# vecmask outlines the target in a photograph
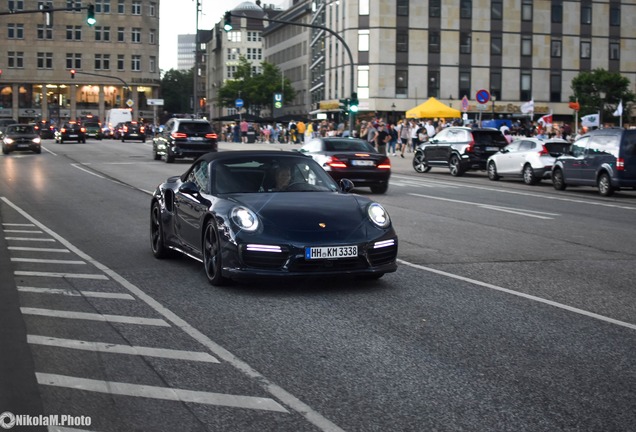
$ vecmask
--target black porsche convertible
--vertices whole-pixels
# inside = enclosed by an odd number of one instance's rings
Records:
[[[151,249],[156,258],[165,258],[178,252],[203,262],[207,278],[212,285],[223,285],[232,280],[273,276],[354,276],[376,279],[396,270],[398,239],[388,214],[382,205],[362,196],[350,193],[354,183],[345,179],[337,183],[312,159],[297,152],[271,151],[229,151],[208,153],[198,158],[183,175],[169,178],[156,189],[151,200],[150,223]]]

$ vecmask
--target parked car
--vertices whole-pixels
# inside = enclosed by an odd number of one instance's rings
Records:
[[[413,168],[420,173],[426,173],[433,167],[448,167],[452,176],[460,176],[469,170],[486,170],[488,157],[498,152],[508,144],[507,140],[499,130],[492,128],[480,128],[474,129],[466,127],[449,127],[443,129],[428,141],[419,145],[416,150],[413,161]]]
[[[35,124],[34,127],[36,131],[42,139],[51,139],[55,138],[55,125],[46,120],[41,120]]]
[[[5,155],[17,150],[19,151],[28,150],[37,153],[41,153],[41,139],[33,124],[12,124],[7,126],[6,126],[2,139],[2,151]]]
[[[89,138],[94,138],[98,140],[102,140],[103,136],[102,127],[100,123],[98,122],[92,121],[88,121],[90,122],[84,122],[83,125],[86,131],[86,136]]]
[[[155,258],[164,258],[177,251],[202,262],[208,281],[213,285],[223,285],[235,278],[355,276],[374,280],[397,269],[398,238],[387,212],[382,205],[365,197],[349,193],[354,184],[344,179],[339,185],[313,160],[296,152],[278,151],[226,151],[208,153],[197,159],[182,176],[170,178],[156,188],[150,204],[150,245]],[[270,188],[267,182],[283,169],[288,171],[287,185],[282,188]]]
[[[76,141],[79,143],[86,143],[86,129],[77,122],[73,121],[69,121],[64,123],[55,133],[55,139],[56,143],[62,144],[66,141]]]
[[[513,142],[488,158],[487,169],[489,179],[495,181],[503,177],[511,177],[522,178],[525,184],[533,185],[545,178],[549,178],[555,159],[569,150],[570,145],[568,141],[559,138],[544,140],[531,137],[526,137]]]
[[[312,157],[336,181],[346,178],[352,181],[356,187],[369,187],[373,193],[383,194],[388,190],[389,180],[391,173],[391,162],[387,156],[379,153],[376,149],[365,140],[352,138],[328,137],[320,137],[308,140],[300,149],[302,153]]]
[[[596,186],[602,196],[611,196],[614,192],[623,188],[636,188],[636,130],[619,128],[605,128],[591,131],[582,136],[573,143],[569,153],[557,158],[552,171],[552,180],[554,188],[558,190],[564,190],[571,185],[579,185]]]
[[[172,118],[166,122],[164,129],[153,140],[153,156],[155,160],[159,160],[164,156],[167,163],[172,163],[178,158],[197,157],[208,152],[214,152],[218,151],[217,135],[210,123],[206,120],[196,119]]]
[[[141,124],[136,121],[130,121],[123,124],[121,131],[121,141],[125,143],[125,140],[140,140],[145,143],[146,139],[145,127]]]

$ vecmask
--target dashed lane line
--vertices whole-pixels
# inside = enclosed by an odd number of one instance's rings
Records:
[[[102,314],[50,309],[25,307],[21,307],[20,310],[25,315],[45,316],[48,317],[72,319],[98,321],[103,322],[133,324],[166,327],[170,327],[169,323],[162,319],[115,315]]]
[[[46,288],[23,286],[18,286],[17,289],[21,292],[25,292],[41,294],[47,294],[68,296],[77,297],[85,297],[109,299],[126,300],[136,300],[132,295],[125,293],[117,293],[76,290],[68,289]]]
[[[104,280],[108,280],[108,277],[102,274],[89,274],[73,273],[51,272],[27,271],[15,271],[13,275],[18,276],[46,277],[61,278],[70,278],[83,279]]]

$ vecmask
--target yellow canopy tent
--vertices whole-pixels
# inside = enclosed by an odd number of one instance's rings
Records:
[[[406,112],[406,118],[414,118],[418,119],[423,118],[460,118],[461,114],[459,110],[451,108],[435,99],[434,97],[430,97],[427,101],[411,109]]]

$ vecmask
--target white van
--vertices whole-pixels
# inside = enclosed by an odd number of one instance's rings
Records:
[[[103,125],[103,132],[105,137],[113,137],[114,133],[115,126],[119,123],[123,123],[132,121],[132,114],[131,109],[125,108],[111,109],[106,111],[105,115],[105,119]]]

